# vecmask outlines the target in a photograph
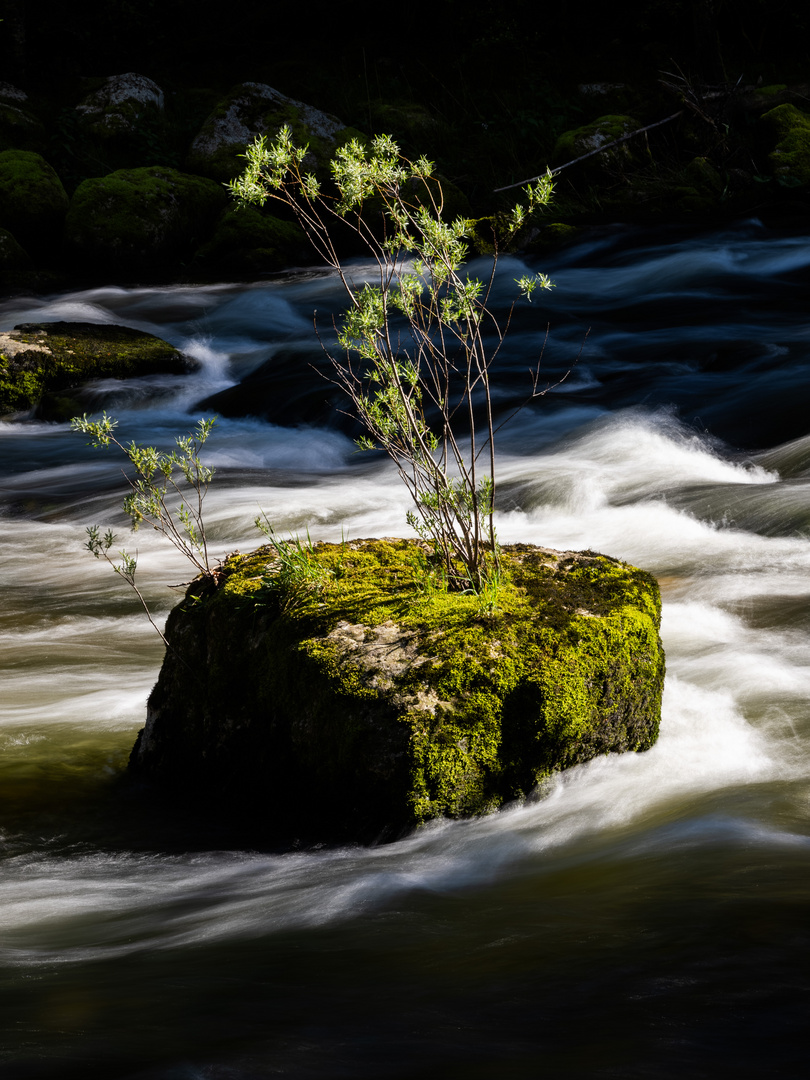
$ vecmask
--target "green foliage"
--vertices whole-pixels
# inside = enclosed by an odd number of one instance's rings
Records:
[[[267,591],[279,601],[280,611],[287,612],[302,608],[310,599],[320,597],[334,577],[333,571],[314,558],[314,548],[308,530],[305,543],[297,536],[284,541],[277,537],[266,515],[262,514],[255,519],[255,524],[267,537],[276,556],[262,576],[261,583],[262,591]]]
[[[292,210],[315,250],[339,275],[349,303],[336,334],[343,355],[333,356],[333,381],[346,392],[367,432],[357,443],[361,449],[382,448],[395,463],[416,507],[408,520],[441,556],[450,589],[481,591],[499,559],[493,521],[495,486],[494,423],[488,374],[504,335],[487,305],[493,276],[484,282],[462,272],[474,223],[462,217],[444,220],[442,186],[433,176],[433,164],[424,157],[408,162],[390,136],[377,136],[368,147],[355,139],[338,148],[331,163],[331,186],[328,193],[313,174],[302,171],[308,148],[295,145],[290,129],[283,126],[274,142],[259,138],[245,152],[248,165],[241,176],[227,185],[239,202],[261,206],[274,199]],[[375,282],[354,285],[333,242],[338,221],[350,226],[379,267]],[[526,201],[503,219],[503,234],[506,241],[523,228],[531,215],[550,200],[553,186],[549,174],[525,189]],[[552,287],[545,274],[517,281],[519,294],[529,299],[536,289]],[[462,438],[460,428],[466,425],[470,433]]]
[[[127,476],[130,491],[123,501],[123,507],[135,532],[144,522],[167,539],[193,566],[203,578],[215,580],[218,570],[211,565],[203,516],[203,502],[215,472],[201,463],[200,453],[215,423],[215,418],[201,419],[193,431],[176,439],[177,449],[168,453],[151,446],[140,446],[133,441],[126,445],[120,442],[114,434],[118,421],[104,413],[99,421],[86,416],[72,418],[71,429],[91,436],[91,445],[104,448],[115,445],[127,458],[134,468],[134,476]],[[87,527],[88,539],[85,546],[96,558],[103,558],[135,591],[150,621],[165,642],[165,638],[154,622],[146,602],[136,583],[137,556],[119,549],[120,562],[116,563],[109,552],[118,540],[110,529],[102,537],[99,526]]]

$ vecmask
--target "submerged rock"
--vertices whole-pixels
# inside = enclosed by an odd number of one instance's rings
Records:
[[[660,597],[651,575],[605,556],[516,545],[503,550],[504,578],[496,603],[425,588],[425,552],[417,542],[388,539],[317,545],[310,560],[328,576],[319,588],[290,588],[277,577],[269,548],[230,557],[217,584],[197,580],[167,620],[168,651],[130,762],[131,769],[181,798],[193,797],[241,819],[246,831],[276,838],[362,840],[392,838],[434,818],[475,816],[530,796],[551,773],[605,753],[646,750],[656,741],[665,662],[659,635]]]
[[[63,322],[19,324],[13,331],[0,333],[0,416],[34,411],[41,420],[65,420],[82,410],[81,388],[90,381],[103,378],[127,378],[162,373],[179,373],[189,370],[192,361],[171,345],[145,332],[113,325]]]

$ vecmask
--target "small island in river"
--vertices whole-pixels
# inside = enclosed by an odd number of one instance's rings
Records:
[[[425,589],[425,552],[417,541],[386,539],[315,545],[311,558],[329,574],[326,585],[301,594],[278,585],[272,548],[230,557],[217,581],[198,579],[169,617],[166,632],[169,648],[130,762],[130,770],[180,798],[198,800],[228,815],[236,814],[257,834],[307,840],[389,840],[433,818],[475,816],[528,797],[554,772],[605,753],[648,749],[657,739],[664,671],[658,586],[650,574],[594,552],[558,552],[525,544],[503,548],[503,579],[496,603],[487,608],[480,597]]]

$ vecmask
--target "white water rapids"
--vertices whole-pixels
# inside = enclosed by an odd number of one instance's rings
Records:
[[[559,258],[553,307],[516,319],[510,373],[524,373],[552,321],[551,368],[575,355],[592,311],[597,322],[570,380],[504,430],[499,459],[499,539],[605,552],[652,571],[661,581],[668,670],[660,741],[650,752],[602,758],[557,778],[537,802],[474,821],[438,824],[390,846],[278,854],[169,841],[119,808],[106,820],[105,800],[135,738],[161,660],[161,644],[120,580],[81,549],[87,524],[112,524],[139,553],[139,575],[151,603],[164,617],[189,571],[157,536],[126,537],[119,463],[59,424],[0,423],[3,470],[0,518],[2,717],[0,721],[0,941],[12,1024],[1,1060],[11,1072],[38,1060],[48,1076],[79,1075],[87,1060],[105,1060],[106,1076],[182,1077],[432,1075],[430,1062],[465,1063],[467,1076],[518,1075],[535,1047],[561,1054],[552,1030],[533,1030],[529,1002],[550,1019],[562,1001],[620,999],[605,1006],[620,1030],[640,1023],[647,1035],[603,1064],[596,1041],[573,1060],[569,1075],[667,1076],[666,1060],[691,1068],[712,1045],[701,1002],[712,992],[734,995],[758,970],[768,993],[737,1003],[738,1026],[718,1022],[720,1045],[740,1049],[739,1074],[761,1060],[748,1027],[772,1023],[780,987],[807,992],[792,963],[807,946],[797,929],[810,892],[810,606],[810,431],[741,451],[715,437],[710,418],[742,427],[750,404],[740,395],[758,380],[783,394],[786,413],[805,402],[810,330],[792,298],[810,263],[806,237],[768,238],[751,225],[740,233],[620,249],[601,237]],[[308,275],[250,286],[105,289],[0,305],[0,325],[59,319],[124,323],[158,334],[197,357],[197,374],[98,388],[126,437],[167,446],[197,418],[193,403],[234,383],[283,345],[310,344],[312,311],[339,303],[333,279]],[[280,532],[309,532],[314,539],[405,534],[406,493],[386,462],[356,454],[348,436],[326,426],[284,427],[253,418],[219,419],[206,458],[218,471],[206,505],[212,545],[221,554],[260,543],[252,522],[261,507]],[[678,970],[658,993],[687,1021],[673,1058],[643,1012],[660,965]],[[295,1006],[342,984],[350,1003],[312,1029]],[[695,360],[728,336],[756,346],[749,369]],[[488,1027],[508,987],[522,987],[523,1003],[510,1014],[508,1047]],[[284,1012],[284,1034],[259,1018],[261,1002]],[[497,281],[504,298],[520,265],[510,258]],[[787,1008],[779,1042],[785,1055],[796,1035]],[[737,912],[754,901],[762,907],[743,932]],[[438,963],[436,998],[422,980]],[[603,982],[607,969],[623,972],[612,990]],[[611,941],[626,942],[619,969]],[[295,380],[315,378],[303,362]],[[713,294],[719,322],[705,309]]]

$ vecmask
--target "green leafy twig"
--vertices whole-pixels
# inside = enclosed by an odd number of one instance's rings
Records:
[[[199,575],[216,583],[220,573],[218,566],[211,566],[202,506],[215,471],[201,464],[200,453],[215,423],[215,418],[201,419],[193,431],[176,439],[176,450],[166,453],[152,446],[142,446],[135,443],[124,444],[114,435],[119,422],[105,413],[100,420],[92,420],[85,415],[71,419],[72,430],[90,435],[94,447],[116,446],[134,468],[134,476],[125,474],[130,490],[123,502],[123,509],[130,519],[133,532],[145,523],[167,539],[192,565]],[[110,550],[118,541],[110,529],[103,536],[98,525],[87,528],[88,539],[85,546],[97,558],[103,558],[135,592],[149,620],[168,648],[170,644],[155,622],[145,599],[136,582],[137,556],[119,548],[120,563],[111,558]]]

